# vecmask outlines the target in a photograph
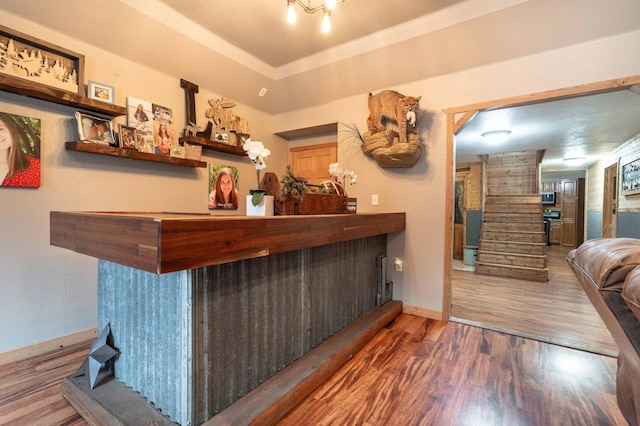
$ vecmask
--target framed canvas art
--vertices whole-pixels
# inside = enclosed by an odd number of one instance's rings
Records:
[[[40,188],[40,149],[41,123],[40,119],[0,112],[0,154],[8,160],[6,164],[0,164],[0,186],[5,187],[23,187]]]

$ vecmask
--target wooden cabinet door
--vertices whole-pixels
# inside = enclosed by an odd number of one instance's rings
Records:
[[[331,179],[329,172],[329,165],[334,162],[337,162],[337,142],[327,144],[313,145],[295,148],[290,148],[290,158],[295,176],[307,178],[309,183],[317,184],[323,181]]]
[[[541,192],[552,192],[556,191],[556,185],[555,181],[544,181],[542,182],[541,183]]]
[[[558,221],[550,221],[549,226],[549,243],[555,245],[559,245],[561,242],[561,234],[562,230],[561,223]]]
[[[563,197],[573,197],[577,196],[577,181],[573,179],[565,179],[560,182],[561,185],[560,190],[560,191]]]

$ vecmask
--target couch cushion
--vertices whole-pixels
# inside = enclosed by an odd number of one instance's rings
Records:
[[[640,320],[640,267],[636,267],[628,274],[625,280],[622,290],[622,297],[630,308],[636,317]]]
[[[567,261],[577,266],[590,280],[596,286],[600,289],[621,287],[628,273],[640,264],[640,239],[628,238],[601,238],[588,240],[568,254]]]

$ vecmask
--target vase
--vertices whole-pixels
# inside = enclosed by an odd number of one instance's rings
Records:
[[[262,199],[258,205],[254,206],[252,203],[252,195],[246,195],[246,216],[274,216],[274,196],[264,195]]]

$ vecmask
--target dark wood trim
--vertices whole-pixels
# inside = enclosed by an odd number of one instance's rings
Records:
[[[0,74],[0,90],[20,95],[80,109],[112,117],[126,115],[126,108],[121,106],[91,99],[87,97],[71,92],[47,86],[16,77]],[[85,84],[80,81],[80,85]]]
[[[184,136],[179,138],[179,143],[182,144],[186,143],[199,145],[206,149],[218,151],[241,156],[247,156],[247,154],[241,146],[235,145],[229,145],[209,140],[205,138],[197,136]]]
[[[132,159],[177,165],[191,167],[206,168],[208,163],[199,160],[185,159],[137,151],[138,150],[127,149],[93,143],[88,143],[75,141],[65,143],[65,149],[69,151],[83,152]]]

